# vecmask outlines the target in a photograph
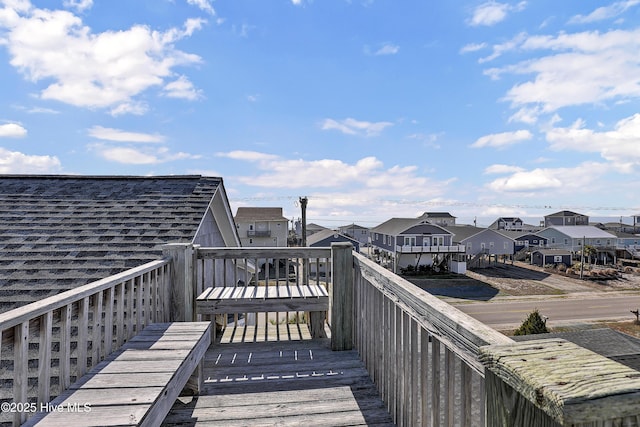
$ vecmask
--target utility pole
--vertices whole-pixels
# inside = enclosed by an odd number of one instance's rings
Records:
[[[300,197],[299,200],[301,206],[302,216],[302,247],[306,247],[307,245],[307,232],[306,211],[308,199],[307,197]]]
[[[580,275],[580,279],[583,279],[584,269],[584,260],[585,242],[586,236],[583,236],[583,239],[581,251],[581,264]]]
[[[307,232],[306,211],[308,199],[307,197],[300,197],[299,200],[301,206],[302,216],[302,247],[307,247]],[[306,285],[309,283],[308,277],[309,273],[309,259],[305,258],[302,265],[303,269],[303,284]]]

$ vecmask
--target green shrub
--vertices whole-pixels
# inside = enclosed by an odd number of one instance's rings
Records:
[[[547,328],[544,320],[541,316],[538,310],[536,308],[515,332],[514,335],[526,335],[547,333],[549,332]]]

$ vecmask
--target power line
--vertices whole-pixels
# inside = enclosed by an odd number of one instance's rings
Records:
[[[577,205],[529,204],[511,203],[490,203],[472,202],[452,201],[446,202],[442,201],[424,200],[388,199],[369,199],[339,198],[327,196],[306,196],[311,201],[315,199],[322,200],[349,201],[353,204],[362,203],[370,203],[374,204],[385,203],[389,203],[406,206],[427,207],[470,207],[524,209],[530,209],[547,210],[551,209],[562,210],[579,210],[602,211],[640,211],[640,207],[620,206],[599,206]],[[275,201],[287,200],[294,201],[298,201],[298,196],[270,196],[268,197],[254,197],[230,198],[230,202]]]

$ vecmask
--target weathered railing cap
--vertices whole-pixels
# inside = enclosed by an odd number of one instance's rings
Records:
[[[544,339],[513,344],[481,347],[479,351],[480,359],[486,368],[563,426],[588,422],[603,421],[639,415],[640,411],[640,372],[565,340],[559,339]]]

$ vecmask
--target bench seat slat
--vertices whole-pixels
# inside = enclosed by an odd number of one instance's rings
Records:
[[[327,311],[329,303],[329,297],[323,285],[309,285],[273,286],[251,286],[235,289],[253,289],[249,291],[245,291],[245,295],[250,295],[250,297],[236,298],[237,293],[223,290],[228,288],[208,288],[196,300],[197,313],[204,314],[237,313],[282,312],[305,311]]]
[[[38,413],[28,420],[26,425],[53,426],[61,426],[68,427],[73,425],[92,426],[134,425],[151,426],[159,425],[164,418],[198,366],[211,342],[211,322],[182,322],[167,324],[152,324],[99,364],[50,403],[52,407],[75,407],[82,408],[86,404],[90,405],[90,412],[79,411],[45,412]]]

